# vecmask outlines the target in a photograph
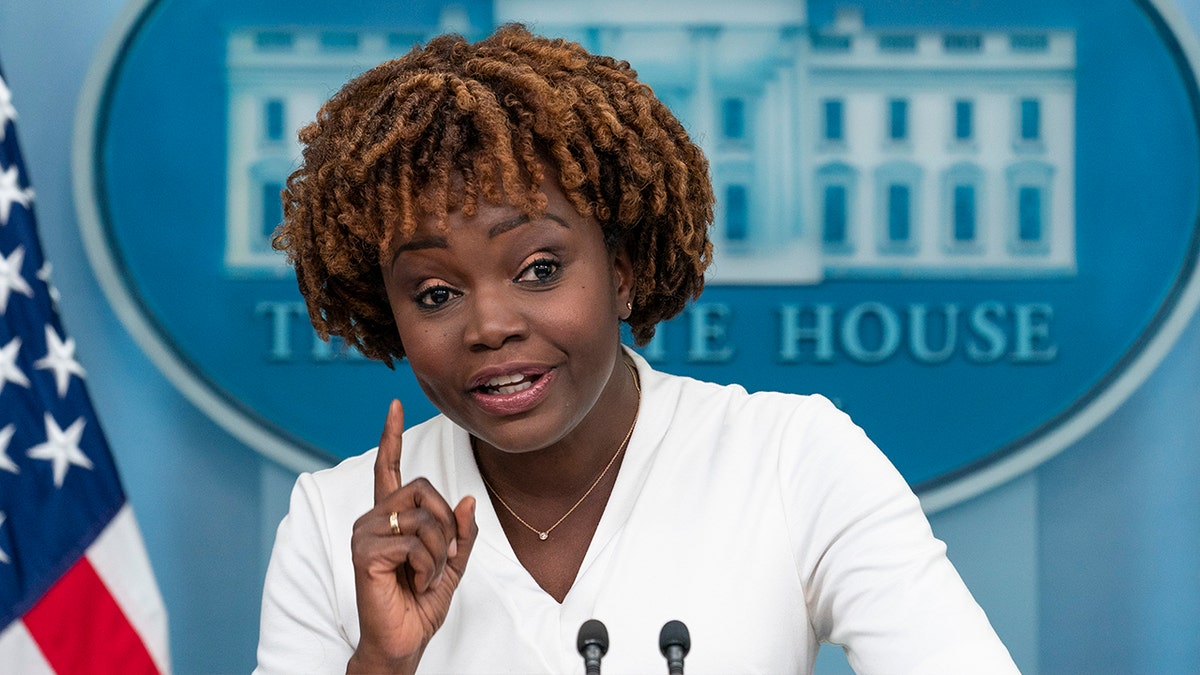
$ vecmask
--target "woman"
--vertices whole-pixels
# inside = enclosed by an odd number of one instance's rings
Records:
[[[476,45],[446,35],[349,83],[301,133],[305,163],[289,180],[276,247],[289,253],[317,332],[342,337],[372,359],[407,358],[418,383],[442,414],[403,433],[402,406],[392,402],[378,449],[298,480],[289,514],[280,526],[265,587],[259,655],[260,672],[466,673],[580,671],[575,632],[586,619],[601,618],[611,634],[606,672],[653,672],[664,667],[654,638],[665,621],[681,618],[691,629],[690,673],[810,672],[820,641],[841,644],[859,672],[1016,672],[1011,660],[935,540],[911,490],[864,434],[822,397],[747,392],[656,372],[619,341],[623,321],[640,344],[702,290],[713,201],[705,159],[678,122],[626,64],[507,25]]]

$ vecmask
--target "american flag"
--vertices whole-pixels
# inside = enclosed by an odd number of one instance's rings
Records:
[[[65,334],[56,310],[57,294],[49,279],[50,265],[44,260],[34,221],[34,196],[17,143],[12,96],[0,69],[0,672],[26,675],[82,673],[132,675],[169,672],[166,616],[137,525],[125,496],[115,466],[84,386],[85,370],[75,358],[75,342]]]

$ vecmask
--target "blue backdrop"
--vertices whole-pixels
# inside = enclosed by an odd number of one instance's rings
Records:
[[[66,329],[76,338],[95,404],[139,520],[170,616],[173,659],[178,674],[245,672],[253,667],[261,583],[271,542],[294,476],[233,439],[178,394],[128,336],[100,291],[84,253],[72,199],[71,160],[75,108],[92,58],[124,6],[119,1],[7,0],[0,7],[0,52],[19,115],[21,140],[37,194],[38,216],[47,256],[54,264]],[[1200,574],[1200,414],[1200,322],[1194,320],[1154,374],[1106,421],[1048,463],[974,499],[933,515],[934,531],[948,543],[952,557],[1025,673],[1200,673]],[[1180,0],[1179,7],[1194,27],[1200,25],[1200,0]],[[826,650],[819,669],[830,673],[846,670],[837,653]]]

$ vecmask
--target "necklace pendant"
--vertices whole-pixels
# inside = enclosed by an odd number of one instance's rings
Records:
[[[547,540],[548,538],[548,532],[539,532],[539,539],[543,541]]]

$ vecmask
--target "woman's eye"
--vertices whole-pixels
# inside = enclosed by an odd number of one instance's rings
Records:
[[[525,268],[516,281],[547,281],[553,279],[560,269],[560,264],[554,260],[546,259],[540,259],[535,261]]]
[[[454,291],[448,287],[440,286],[436,286],[424,290],[418,293],[415,298],[417,304],[423,308],[436,308],[446,303],[454,297]]]

